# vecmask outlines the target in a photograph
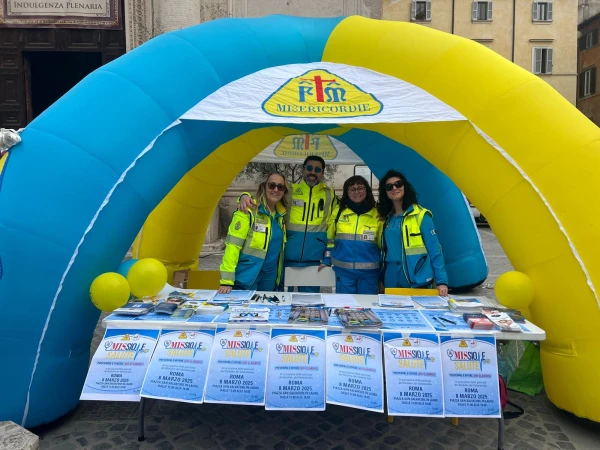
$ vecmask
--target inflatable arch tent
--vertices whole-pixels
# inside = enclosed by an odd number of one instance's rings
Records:
[[[449,178],[477,205],[488,219],[515,268],[532,278],[537,293],[530,309],[534,320],[548,332],[541,353],[548,396],[557,406],[600,422],[600,389],[596,381],[600,363],[598,286],[600,276],[598,211],[588,207],[588,199],[600,198],[597,180],[600,131],[546,83],[475,42],[407,23],[374,21],[362,18],[310,19],[275,16],[258,19],[224,19],[160,36],[90,75],[23,131],[22,143],[8,151],[0,176],[0,340],[3,350],[1,418],[32,426],[59,418],[77,404],[88,365],[90,340],[99,314],[89,300],[88,289],[95,276],[115,269],[149,214],[186,173],[195,168],[195,176],[185,180],[198,196],[218,196],[244,164],[267,145],[288,134],[326,132],[363,140],[368,149],[358,154],[369,164],[391,156],[369,145],[375,134],[413,149]],[[256,111],[230,109],[241,97],[253,94]],[[303,84],[305,105],[299,104],[300,78],[312,78],[312,92]],[[325,97],[322,82],[331,83],[331,74],[345,91],[331,89]],[[318,125],[307,124],[300,115],[319,113]],[[203,205],[207,222],[213,208]],[[345,109],[331,105],[335,100],[344,102]],[[260,98],[266,85],[270,95]]]

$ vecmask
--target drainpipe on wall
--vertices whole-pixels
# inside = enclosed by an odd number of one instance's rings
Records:
[[[452,0],[452,18],[451,29],[451,33],[454,34],[455,30],[455,0]]]
[[[513,17],[512,38],[512,61],[514,64],[515,60],[515,47],[516,27],[516,0],[513,0]]]

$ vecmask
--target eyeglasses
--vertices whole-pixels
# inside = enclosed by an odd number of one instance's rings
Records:
[[[392,191],[394,187],[398,188],[399,189],[403,187],[404,185],[404,181],[400,180],[399,180],[392,183],[386,183],[385,186],[385,190],[389,192],[390,191]]]
[[[356,186],[358,187],[350,188],[348,189],[348,193],[352,194],[361,193],[365,191],[367,187],[363,186]]]
[[[282,184],[278,184],[274,182],[269,182],[267,185],[270,190],[274,190],[276,189],[282,192],[284,192],[287,190],[286,186]]]
[[[313,171],[318,174],[322,172],[322,168],[317,166],[310,165],[306,165],[305,168],[308,172],[313,172]]]

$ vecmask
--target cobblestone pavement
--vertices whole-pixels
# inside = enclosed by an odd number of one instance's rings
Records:
[[[83,448],[95,450],[116,449],[193,449],[254,450],[269,449],[282,450],[425,449],[429,450],[446,449],[472,450],[497,448],[497,421],[490,419],[461,419],[457,428],[448,419],[416,418],[397,418],[389,424],[386,415],[330,405],[325,412],[268,412],[258,406],[198,405],[165,401],[148,400],[145,405],[146,439],[143,443],[137,441],[139,403],[85,401],[72,413],[53,424],[32,430],[40,436],[40,449],[67,450]],[[576,449],[572,435],[568,436],[558,420],[554,408],[543,395],[534,397],[511,392],[510,399],[526,409],[524,416],[506,422],[505,440],[507,449],[528,450],[551,449]],[[472,292],[480,295],[493,296],[492,285],[499,275],[511,267],[490,229],[483,228],[481,234],[490,268],[490,275],[482,287]],[[215,254],[201,260],[202,269],[215,269],[221,257]],[[92,345],[93,352],[102,338],[103,328],[99,322]]]

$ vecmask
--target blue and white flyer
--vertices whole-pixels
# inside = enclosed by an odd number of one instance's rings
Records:
[[[233,328],[220,326],[217,329],[212,353],[204,399],[205,403],[218,403],[256,405],[265,405],[265,389],[268,361],[270,338],[270,327]]]
[[[361,409],[379,412],[383,412],[383,367],[380,332],[329,330],[327,336],[327,403],[341,405]]]
[[[142,386],[141,395],[145,397],[196,403],[202,403],[208,369],[215,333],[214,329],[163,331],[160,338]]]
[[[384,331],[384,344],[386,384],[388,415],[397,416],[419,416],[442,417],[444,412],[443,404],[444,392],[439,340],[438,335],[431,333],[401,333]]]
[[[466,338],[460,338],[449,336],[441,336],[441,344],[444,378],[445,400],[445,415],[456,417],[500,417],[500,407],[498,369],[495,336],[478,336]]]
[[[325,340],[326,332],[325,328],[313,329],[273,328],[271,332],[271,344],[269,352],[269,359],[266,394],[266,410],[325,410],[325,383],[326,357]]]
[[[105,335],[96,352],[91,362],[80,399],[85,400],[134,401],[139,401],[142,384],[160,332],[159,330],[139,330],[107,329]]]

